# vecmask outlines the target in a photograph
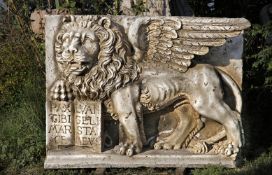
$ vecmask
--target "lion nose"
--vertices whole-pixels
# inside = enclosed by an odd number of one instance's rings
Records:
[[[68,49],[68,50],[70,53],[74,53],[78,52],[78,50],[75,46],[71,45],[70,45]]]

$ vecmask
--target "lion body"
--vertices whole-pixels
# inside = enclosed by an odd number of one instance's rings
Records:
[[[142,115],[140,111],[154,112],[175,104],[180,100],[184,100],[184,95],[196,112],[202,116],[216,121],[222,124],[225,128],[228,135],[228,139],[238,147],[242,147],[241,125],[238,112],[228,106],[223,99],[223,89],[221,86],[221,79],[216,69],[209,65],[201,65],[199,64],[184,73],[181,73],[163,68],[156,68],[146,67],[140,75],[139,81],[127,86],[127,87],[116,90],[111,96],[113,111],[118,118],[125,129],[125,133],[129,136],[130,140],[137,140],[136,138],[130,139],[134,137],[141,137],[137,133],[141,133],[138,128],[141,128],[135,120],[124,120],[128,118],[137,118]],[[165,147],[168,149],[174,148],[176,149],[181,147],[190,132],[197,126],[195,125],[192,117],[184,116],[180,113],[180,117],[182,121],[174,132],[164,141],[160,141],[160,147]],[[148,110],[142,110],[143,106]],[[177,106],[173,108],[180,108]],[[123,104],[120,107],[119,104]],[[133,142],[128,144],[134,144]]]

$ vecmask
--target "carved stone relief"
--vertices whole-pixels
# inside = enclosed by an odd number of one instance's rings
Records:
[[[144,155],[149,151],[156,150],[156,155],[161,153],[172,156],[173,150],[190,152],[199,155],[219,155],[231,160],[235,160],[244,143],[243,129],[241,118],[241,108],[242,104],[239,73],[241,73],[241,66],[235,69],[231,66],[232,60],[227,61],[220,57],[222,47],[229,49],[228,59],[233,59],[234,52],[241,60],[242,47],[233,47],[228,41],[236,41],[236,46],[242,44],[242,31],[251,25],[246,19],[216,18],[173,17],[137,17],[115,16],[49,16],[46,20],[47,73],[47,145],[48,155],[57,149],[61,151],[64,147],[69,150],[84,150],[83,155],[88,152],[91,154],[122,155],[137,157],[137,154]],[[211,55],[202,57],[209,52],[210,47],[214,47],[212,53],[216,58]],[[48,156],[46,165],[49,167],[50,161]],[[219,47],[218,51],[215,47]]]

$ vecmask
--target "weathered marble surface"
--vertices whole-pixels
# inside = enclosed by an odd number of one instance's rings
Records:
[[[44,168],[49,169],[57,169],[64,168],[62,169],[77,168],[126,168],[149,167],[159,167],[163,168],[172,167],[185,167],[190,168],[203,167],[207,165],[217,165],[232,168],[239,166],[239,162],[235,161],[230,158],[227,158],[216,155],[204,154],[194,154],[184,150],[150,150],[136,155],[132,157],[126,157],[115,153],[111,151],[107,151],[100,154],[90,152],[88,149],[82,150],[66,149],[61,150],[55,150],[47,152],[47,158],[45,161]]]
[[[47,156],[44,168],[61,168],[120,167],[155,166],[168,167],[183,166],[194,167],[209,164],[222,164],[229,167],[235,167],[235,161],[244,141],[240,114],[242,102],[240,93],[242,81],[242,56],[243,42],[242,33],[245,28],[249,27],[249,22],[244,19],[178,17],[141,17],[119,16],[46,16],[45,34],[46,42],[46,118],[47,128],[46,132]],[[125,154],[133,158],[127,158],[116,154]],[[95,163],[97,157],[98,162],[105,159],[105,163]],[[152,149],[159,149],[155,151],[146,151]],[[187,155],[186,151],[193,152]]]

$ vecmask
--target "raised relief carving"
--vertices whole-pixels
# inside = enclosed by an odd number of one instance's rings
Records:
[[[51,99],[54,103],[53,107],[58,103],[69,106],[70,113],[51,109],[50,117],[56,113],[62,123],[61,115],[69,116],[66,121],[72,121],[67,126],[72,127],[69,138],[74,138],[75,142],[67,142],[67,144],[84,145],[91,147],[95,145],[100,147],[93,152],[103,152],[103,117],[102,109],[109,112],[114,119],[118,120],[120,125],[119,134],[120,143],[114,148],[118,153],[130,156],[142,152],[144,145],[151,145],[153,149],[187,149],[197,153],[206,153],[221,154],[235,158],[244,142],[241,118],[241,109],[242,101],[239,87],[229,74],[209,64],[197,64],[193,59],[195,55],[206,55],[209,51],[209,47],[216,46],[221,46],[225,43],[227,38],[238,36],[250,25],[246,19],[210,18],[156,17],[119,18],[100,16],[65,16],[55,37],[55,57],[57,65],[58,77],[51,86]],[[146,133],[145,121],[147,116],[160,117],[159,121],[155,126],[157,131],[151,136]],[[231,104],[224,99],[226,95],[233,99]]]

